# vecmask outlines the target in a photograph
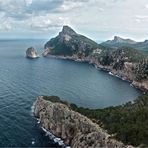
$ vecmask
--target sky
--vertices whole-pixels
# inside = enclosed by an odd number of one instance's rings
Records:
[[[77,32],[93,39],[97,41],[102,41],[112,39],[115,35],[140,41],[148,39],[148,0],[87,0],[0,0],[0,39],[11,38],[42,38],[46,39],[56,36],[61,29],[63,25],[68,25],[74,29]]]

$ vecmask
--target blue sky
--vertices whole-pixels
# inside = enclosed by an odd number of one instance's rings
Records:
[[[105,40],[113,38],[114,35],[116,35],[127,38],[131,38],[137,40],[141,40],[148,39],[148,0],[86,0],[0,0],[0,38],[50,38],[56,35],[61,29],[63,25],[68,25],[75,29],[79,33],[81,33],[95,40]]]

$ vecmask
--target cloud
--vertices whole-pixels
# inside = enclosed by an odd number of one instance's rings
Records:
[[[147,5],[146,3],[145,8],[148,9],[148,4]]]
[[[3,31],[7,31],[12,29],[13,27],[13,22],[10,18],[6,19],[7,18],[1,18],[2,20],[0,24],[0,30]]]
[[[135,17],[138,19],[148,19],[148,15],[136,15]]]
[[[148,17],[147,13],[148,5],[146,0],[134,1],[136,0],[76,0],[0,0],[0,30],[7,31],[12,30],[15,32],[26,32],[24,31],[30,32],[34,31],[35,32],[42,32],[43,35],[48,33],[54,28],[57,32],[62,26],[67,24],[75,28],[81,33],[95,34],[94,36],[98,36],[98,38],[101,36],[105,36],[103,33],[107,34],[107,32],[121,33],[125,32],[130,33],[130,32],[134,34],[148,31],[147,26],[148,21]],[[104,32],[99,36],[98,32]]]
[[[73,1],[64,1],[64,2],[57,10],[57,11],[62,12],[64,12],[71,11],[71,10],[79,8],[83,6],[83,2],[77,2],[77,3]]]
[[[45,31],[55,28],[59,28],[59,27],[61,28],[64,24],[67,25],[65,24],[70,24],[70,22],[68,18],[64,17],[57,17],[51,16],[47,14],[48,15],[42,16],[38,16],[33,18],[29,20],[29,26],[34,30]]]

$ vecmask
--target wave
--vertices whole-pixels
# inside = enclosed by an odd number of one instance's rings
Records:
[[[49,131],[47,130],[43,127],[40,128],[46,133],[46,137],[47,135],[51,141],[52,140],[60,146],[67,148],[70,148],[70,146],[65,146],[67,145],[63,143],[65,142],[60,138],[57,137]]]
[[[34,116],[34,113],[36,101],[35,101],[31,107],[31,115]]]
[[[42,131],[46,132],[45,133],[45,136],[48,136],[51,141],[52,139],[52,141],[60,146],[64,147],[65,148],[70,148],[70,146],[66,146],[68,145],[64,144],[64,141],[60,138],[57,137],[49,131],[47,130],[43,127],[41,127]],[[35,101],[31,107],[31,114],[33,117],[35,108],[36,101]],[[39,118],[37,118],[37,124],[40,124],[41,122]],[[32,145],[36,144],[35,143],[35,141],[32,141]]]

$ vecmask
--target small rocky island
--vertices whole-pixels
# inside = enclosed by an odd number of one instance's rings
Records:
[[[29,58],[34,59],[39,57],[39,56],[36,49],[32,47],[31,47],[27,49],[26,52],[26,57]]]
[[[132,146],[126,145],[114,139],[111,135],[107,133],[107,131],[102,128],[96,123],[92,120],[81,114],[75,110],[77,105],[73,104],[69,104],[66,102],[62,101],[59,97],[53,96],[45,97],[47,96],[39,96],[37,100],[35,106],[34,112],[36,117],[39,118],[42,127],[48,131],[49,131],[55,135],[56,136],[61,138],[58,139],[63,139],[65,144],[69,145],[73,148],[79,148],[83,147],[87,148],[88,147],[97,148],[102,147],[111,148],[132,148]]]

